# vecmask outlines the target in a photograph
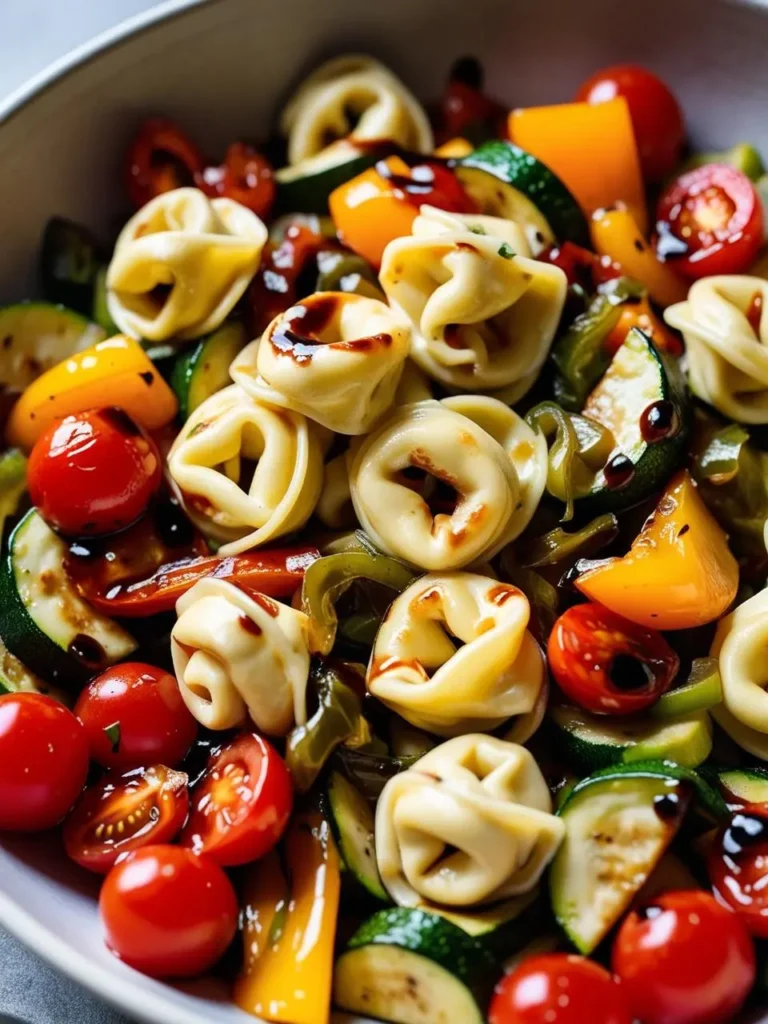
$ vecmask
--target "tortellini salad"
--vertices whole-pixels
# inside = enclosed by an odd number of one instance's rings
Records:
[[[0,478],[5,542],[0,577],[0,712],[11,722],[0,746],[13,785],[0,788],[0,830],[36,831],[62,824],[65,853],[84,869],[104,876],[100,907],[108,947],[127,964],[156,977],[183,977],[212,969],[235,940],[233,1000],[250,1015],[282,1024],[328,1024],[332,1007],[398,1024],[516,1024],[524,996],[527,1024],[727,1024],[754,982],[751,935],[768,937],[768,530],[768,278],[763,209],[768,179],[754,146],[686,156],[683,116],[667,85],[638,66],[597,74],[573,102],[508,111],[485,91],[477,61],[457,61],[440,102],[426,108],[392,69],[355,52],[328,60],[297,85],[261,147],[237,140],[213,166],[178,124],[156,118],[141,125],[125,159],[133,214],[109,248],[80,225],[56,216],[45,228],[40,259],[45,299],[1,308],[0,372],[9,401]],[[686,1015],[673,1008],[657,962],[686,965]],[[188,931],[165,925],[163,951],[141,936],[158,930],[151,907],[181,907]],[[673,923],[694,918],[713,953],[700,970],[694,932]],[[654,962],[641,952],[656,920],[666,921]],[[613,976],[587,958],[613,941]],[[140,931],[129,940],[120,922],[129,913]],[[555,1013],[547,988],[568,996]]]

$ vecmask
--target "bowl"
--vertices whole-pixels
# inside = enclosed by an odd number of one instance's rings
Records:
[[[322,57],[348,50],[365,50],[384,60],[422,97],[437,96],[452,60],[468,52],[483,58],[490,91],[514,106],[567,100],[581,79],[601,65],[626,60],[640,61],[661,74],[681,98],[694,144],[703,149],[723,148],[745,138],[768,150],[768,122],[763,115],[768,73],[768,11],[765,3],[727,3],[722,0],[582,0],[472,0],[390,0],[386,3],[327,0],[320,4],[294,0],[173,0],[108,32],[55,64],[0,105],[0,299],[11,301],[34,294],[36,253],[41,229],[50,214],[66,215],[106,234],[122,217],[120,166],[127,139],[141,117],[160,112],[178,119],[212,152],[235,136],[262,134],[294,81]],[[57,836],[0,839],[0,923],[61,970],[137,1019],[159,1024],[242,1024],[253,1019],[228,1002],[223,988],[208,979],[174,987],[143,977],[120,963],[104,948],[96,910],[97,884],[66,861]]]

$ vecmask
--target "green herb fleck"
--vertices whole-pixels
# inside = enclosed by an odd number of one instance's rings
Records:
[[[112,753],[117,753],[119,748],[121,732],[119,720],[114,722],[103,729],[111,744]]]
[[[512,259],[516,254],[515,252],[509,244],[505,242],[503,242],[498,250],[499,255],[506,259]]]
[[[480,224],[470,224],[468,226],[470,231],[479,235],[486,235],[486,231],[484,227]]]

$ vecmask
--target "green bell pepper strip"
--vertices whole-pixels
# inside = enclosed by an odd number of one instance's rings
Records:
[[[526,542],[524,567],[532,569],[538,567],[555,565],[562,561],[575,555],[587,558],[612,541],[618,534],[618,521],[615,515],[607,513],[592,520],[579,530],[569,533],[558,527],[539,537],[533,538]]]

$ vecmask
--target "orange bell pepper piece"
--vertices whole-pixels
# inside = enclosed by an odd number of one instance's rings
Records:
[[[657,348],[677,357],[682,355],[683,347],[679,339],[654,312],[646,296],[644,295],[636,301],[625,303],[621,308],[619,320],[606,337],[604,344],[605,351],[611,355],[615,354],[624,342],[631,328],[638,328],[651,337]]]
[[[512,110],[508,118],[508,132],[510,140],[539,159],[560,177],[576,198],[588,216],[597,209],[622,201],[632,210],[639,225],[645,231],[647,218],[644,189],[637,146],[627,103],[622,96],[602,104],[572,103]]]
[[[685,300],[689,286],[667,265],[659,261],[653,249],[645,240],[634,216],[626,207],[619,206],[597,211],[591,221],[591,234],[593,246],[598,255],[618,264],[626,275],[645,285],[652,299],[661,305],[665,306]]]
[[[736,596],[739,578],[738,565],[728,546],[726,535],[703,503],[689,474],[683,470],[672,479],[653,513],[648,519],[626,555],[620,558],[611,558],[580,576],[575,585],[585,596],[636,623],[659,630],[669,630],[693,628],[715,620],[722,616]]]
[[[278,854],[274,850],[256,865],[246,885],[244,923],[244,966],[234,986],[234,1001],[242,1009],[259,1017],[282,1024],[329,1024],[334,946],[340,890],[340,861],[328,824],[317,812],[296,815],[289,828],[283,845],[289,883],[283,872]]]
[[[41,434],[54,422],[72,414],[99,407],[118,406],[148,431],[158,429],[173,419],[178,409],[177,399],[139,343],[123,335],[116,335],[76,354],[56,365],[36,379],[22,394],[12,410],[7,424],[6,437],[8,444],[30,449]]]

